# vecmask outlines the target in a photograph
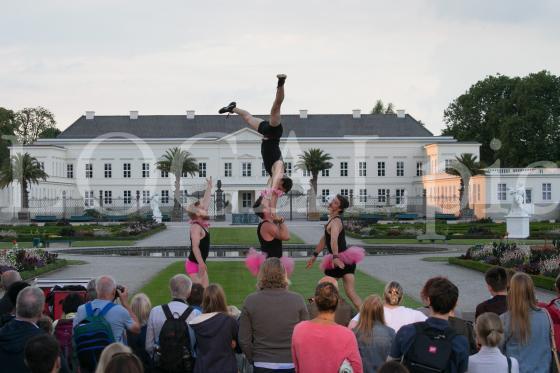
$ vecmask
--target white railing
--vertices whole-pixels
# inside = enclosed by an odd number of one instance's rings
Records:
[[[486,168],[485,171],[487,175],[505,175],[503,174],[510,175],[543,175],[560,174],[560,168]]]

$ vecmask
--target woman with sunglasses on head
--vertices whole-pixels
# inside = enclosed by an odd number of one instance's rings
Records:
[[[356,264],[362,261],[366,253],[363,248],[354,246],[348,247],[346,242],[344,226],[341,215],[349,206],[349,202],[347,198],[339,194],[329,199],[328,207],[329,219],[325,227],[324,234],[317,245],[312,257],[308,261],[306,268],[311,268],[319,254],[326,248],[330,253],[323,258],[320,266],[326,276],[343,279],[343,285],[346,294],[357,309],[359,310],[362,302],[355,289],[355,278],[354,273],[356,269]]]

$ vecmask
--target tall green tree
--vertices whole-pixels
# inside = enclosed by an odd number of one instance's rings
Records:
[[[469,185],[471,177],[486,174],[480,162],[477,161],[477,157],[470,153],[464,153],[454,159],[450,167],[445,170],[446,173],[460,178],[460,182],[459,197],[461,209],[461,215],[463,215],[466,210],[469,210]]]
[[[309,210],[312,214],[317,211],[316,203],[318,176],[321,171],[332,168],[333,164],[329,162],[332,158],[329,154],[318,148],[313,148],[303,152],[303,154],[299,156],[299,160],[295,167],[307,171],[311,174],[310,185],[311,186],[310,193],[308,200],[309,202]]]
[[[11,157],[11,162],[5,163],[0,172],[0,190],[8,186],[15,181],[19,182],[20,187],[21,205],[23,209],[27,209],[29,206],[29,194],[28,187],[32,184],[38,184],[40,180],[45,181],[49,177],[40,166],[38,161],[28,153],[19,153]]]
[[[37,107],[35,108],[25,108],[15,113],[14,119],[15,127],[16,125],[15,132],[20,143],[24,145],[32,144],[39,138],[41,134],[48,130],[56,127],[54,116],[50,111],[42,107]]]
[[[394,104],[390,102],[385,106],[382,100],[378,99],[370,112],[372,114],[395,114],[394,108]]]
[[[10,140],[11,137],[15,136],[14,112],[11,110],[0,107],[0,167],[4,162],[9,163],[9,147],[12,143]]]
[[[54,127],[50,127],[52,128],[48,128],[41,132],[38,137],[40,139],[45,139],[56,138],[61,132],[58,128]]]
[[[175,178],[174,185],[174,200],[173,215],[174,219],[179,219],[181,216],[180,178],[189,175],[194,176],[199,170],[198,164],[195,158],[193,158],[189,152],[176,147],[167,150],[157,163],[157,168],[161,171],[173,174]]]
[[[481,143],[481,161],[487,164],[493,164],[499,161],[499,165],[510,167],[523,167],[535,162],[560,159],[560,87],[560,77],[553,75],[546,70],[523,77],[510,77],[502,75],[489,76],[470,87],[468,91],[454,100],[443,113],[446,127],[441,134],[452,136],[461,141],[476,141]]]

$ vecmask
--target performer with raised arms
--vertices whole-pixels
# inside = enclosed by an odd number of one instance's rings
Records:
[[[208,211],[212,188],[212,177],[206,179],[207,183],[203,199],[192,204],[187,208],[187,212],[190,218],[190,229],[189,233],[191,244],[191,250],[185,264],[185,268],[188,275],[194,283],[200,283],[205,289],[209,283],[209,279],[206,262],[209,253],[210,243],[209,220]]]
[[[342,278],[345,292],[358,311],[362,302],[355,289],[355,278],[354,273],[356,268],[356,264],[362,261],[365,255],[364,249],[356,246],[347,247],[344,228],[341,216],[345,209],[349,207],[349,202],[347,198],[338,194],[331,198],[328,206],[329,218],[324,230],[324,234],[317,245],[312,257],[309,260],[306,267],[308,269],[312,267],[317,257],[326,247],[329,252],[322,260],[320,267],[324,272],[326,276],[330,276],[336,278]]]

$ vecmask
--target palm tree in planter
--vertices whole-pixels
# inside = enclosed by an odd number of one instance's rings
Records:
[[[460,212],[461,216],[466,215],[467,212],[470,212],[469,203],[469,185],[471,177],[479,175],[485,175],[485,172],[481,163],[477,161],[477,157],[470,153],[464,153],[454,159],[450,167],[446,168],[445,172],[450,175],[457,176],[460,178],[460,182],[459,197],[461,209]]]
[[[317,211],[316,202],[318,178],[319,172],[329,169],[334,165],[329,161],[333,158],[329,154],[318,148],[313,148],[303,152],[303,154],[299,156],[299,160],[296,166],[298,168],[308,172],[311,174],[310,185],[311,186],[309,198],[308,197],[309,205],[309,215],[315,216]]]
[[[24,215],[29,207],[29,193],[28,188],[30,184],[37,184],[41,181],[47,181],[48,175],[44,172],[36,158],[27,153],[22,154],[18,153],[10,158],[10,162],[5,162],[0,172],[0,189],[3,189],[15,181],[19,182],[20,188],[21,207]]]
[[[192,157],[190,153],[177,147],[175,147],[167,150],[157,163],[157,169],[163,172],[171,173],[175,176],[174,191],[173,219],[180,219],[181,215],[180,190],[180,178],[189,175],[194,176],[199,170],[199,169],[196,159]]]

